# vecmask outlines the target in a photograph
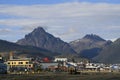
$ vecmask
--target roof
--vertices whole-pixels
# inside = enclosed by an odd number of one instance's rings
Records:
[[[29,61],[31,59],[10,59],[12,60],[7,60],[10,61]]]

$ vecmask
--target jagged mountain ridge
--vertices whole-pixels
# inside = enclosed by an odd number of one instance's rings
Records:
[[[76,53],[71,47],[69,44],[63,41],[59,38],[57,38],[50,34],[45,31],[42,27],[37,27],[39,28],[34,29],[32,32],[27,35],[24,35],[26,36],[22,39],[17,41],[17,44],[22,45],[34,46],[45,49],[50,50],[50,51],[64,54],[75,54]]]
[[[70,43],[70,45],[67,44],[67,43],[59,39],[59,38],[56,38],[50,34],[46,32],[43,28],[40,27],[35,29],[32,33],[30,33],[28,35],[25,36],[25,38],[20,40],[20,41],[23,40],[22,45],[19,45],[20,44],[12,43],[4,40],[0,40],[0,52],[9,52],[9,51],[17,51],[22,53],[19,54],[18,55],[24,54],[24,53],[27,54],[29,56],[29,55],[40,56],[42,57],[42,56],[49,56],[49,57],[53,57],[57,55],[58,56],[58,55],[62,55],[60,53],[63,53],[64,54],[64,52],[61,51],[61,50],[66,51],[67,50],[67,52],[65,52],[65,53],[70,52],[74,54],[74,50],[77,50],[77,49],[81,51],[77,53],[80,55],[80,57],[79,56],[77,58],[84,57],[85,58],[91,59],[94,60],[95,62],[102,62],[102,63],[119,63],[120,62],[120,59],[119,58],[120,58],[120,55],[119,52],[120,52],[120,38],[118,39],[115,42],[107,41],[96,35],[93,35],[93,34],[88,34],[88,35],[86,35],[85,37],[82,38],[82,39],[78,39],[78,40],[73,41]],[[56,51],[57,49],[56,49],[56,46],[55,46],[56,44],[62,44],[62,45],[57,45],[57,48],[59,49],[60,48],[62,47],[62,49],[58,50],[58,52]],[[64,46],[67,46],[67,47],[70,46],[71,44],[72,48],[75,49],[73,50],[71,49],[71,47],[68,48],[68,49],[67,48],[64,48]],[[51,47],[50,50],[46,49],[46,46],[48,46],[49,45],[49,47],[47,47],[47,48]],[[52,48],[55,48],[53,51],[51,51],[52,50]],[[33,39],[32,38],[30,38],[32,34]],[[31,40],[34,40],[33,42],[30,42]],[[36,39],[40,38],[39,40]],[[41,45],[37,44],[40,43]],[[27,43],[24,45],[24,43]],[[35,37],[34,35],[36,35]],[[60,43],[58,43],[59,41]],[[33,45],[33,43],[35,44]],[[73,44],[74,46],[72,46]],[[58,52],[60,52],[59,54]],[[45,44],[48,43],[48,44]],[[75,47],[75,48],[72,47]]]
[[[76,40],[69,43],[71,46],[81,57],[90,58],[90,59],[98,55],[102,49],[103,48],[106,46],[110,45],[112,42],[111,41],[107,41],[97,35],[92,34],[88,34],[81,39]]]
[[[75,51],[79,53],[80,53],[81,50],[86,49],[97,48],[95,47],[100,48],[113,42],[109,41],[107,41],[96,35],[91,34],[87,34],[86,36],[81,39],[80,39],[70,42],[70,44]]]
[[[95,41],[107,41],[97,35],[93,34],[88,34],[84,36],[83,39],[87,39]]]

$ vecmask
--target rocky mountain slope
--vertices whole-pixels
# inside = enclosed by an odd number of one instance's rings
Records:
[[[81,57],[90,58],[90,59],[98,55],[102,49],[102,48],[111,44],[112,42],[111,41],[107,41],[96,35],[92,34],[89,34],[85,36],[81,39],[76,40],[69,43],[71,46]]]
[[[71,47],[69,44],[63,41],[59,38],[57,38],[50,34],[45,31],[42,27],[37,27],[39,28],[34,29],[32,32],[27,35],[24,35],[26,36],[22,39],[17,41],[17,44],[22,45],[33,46],[49,50],[53,52],[55,52],[65,54],[75,54],[76,53]]]
[[[120,63],[120,38],[118,39],[110,45],[104,48],[98,56],[93,59],[95,61],[101,62],[104,63]]]
[[[35,28],[32,32],[27,35],[26,34],[24,39],[18,40],[17,44],[15,43],[9,42],[4,40],[0,40],[0,53],[8,52],[12,51],[16,51],[18,56],[22,55],[31,56],[38,56],[43,57],[47,56],[48,57],[61,56],[68,57],[72,55],[74,55],[73,59],[74,58],[76,58],[80,59],[81,57],[91,59],[95,61],[95,62],[110,63],[120,63],[120,38],[118,39],[114,42],[109,41],[105,40],[97,35],[89,34],[85,36],[81,39],[76,40],[69,43],[69,44],[65,42],[58,38],[57,38],[50,34],[45,31],[42,27]],[[62,54],[67,54],[66,56]],[[76,53],[77,51],[77,55]]]

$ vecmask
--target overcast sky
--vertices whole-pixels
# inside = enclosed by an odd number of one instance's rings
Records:
[[[17,40],[22,38],[27,34],[31,32],[35,28],[39,26],[43,27],[46,31],[52,34],[56,37],[58,37],[67,42],[69,42],[81,38],[87,34],[94,34],[98,35],[107,40],[114,40],[118,38],[120,38],[120,0],[0,0],[0,39],[7,40],[13,42],[17,41]]]

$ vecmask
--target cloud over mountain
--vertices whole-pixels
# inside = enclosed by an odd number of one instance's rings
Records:
[[[74,36],[74,40],[75,39],[79,38],[86,34],[91,33],[97,34],[101,36],[105,37],[108,39],[113,39],[120,36],[120,35],[117,34],[120,34],[120,22],[119,24],[120,18],[120,5],[118,4],[100,3],[89,3],[81,2],[83,3],[77,2],[69,2],[71,3],[52,4],[47,5],[49,4],[43,5],[39,4],[35,5],[0,5],[0,16],[4,16],[0,19],[0,26],[5,26],[5,28],[9,29],[13,29],[12,33],[17,26],[17,31],[22,33],[21,36],[21,37],[26,34],[32,31],[35,26],[39,26],[38,25],[47,27],[47,31],[51,33],[55,36],[59,37],[64,40],[67,41],[72,41]],[[7,36],[9,35],[5,34],[3,35]],[[12,32],[8,33],[11,34],[11,33]],[[16,33],[16,34],[20,35],[17,33]],[[1,36],[0,36],[0,37],[4,38]],[[23,28],[25,27],[26,29]]]

